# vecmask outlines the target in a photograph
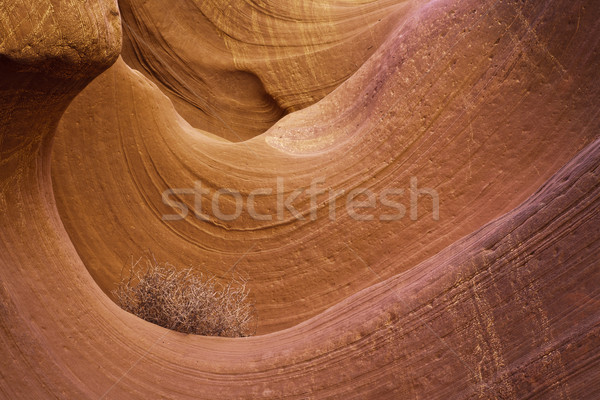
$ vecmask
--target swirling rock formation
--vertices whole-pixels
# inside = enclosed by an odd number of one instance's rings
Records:
[[[64,224],[86,266],[103,289],[110,292],[128,260],[150,250],[158,259],[201,268],[222,276],[239,260],[236,270],[250,276],[262,333],[286,328],[317,314],[359,290],[412,267],[522,202],[560,167],[597,136],[598,121],[588,118],[597,108],[597,69],[590,57],[586,35],[596,27],[593,17],[582,16],[578,26],[549,20],[557,8],[552,4],[532,4],[522,8],[510,4],[480,3],[472,6],[442,2],[424,6],[405,16],[380,49],[351,78],[318,103],[286,117],[261,136],[239,144],[223,142],[192,128],[176,114],[168,99],[156,87],[121,61],[100,77],[72,104],[58,130],[53,161],[55,193]],[[207,222],[190,215],[183,221],[162,221],[161,216],[175,211],[164,204],[161,194],[170,188],[193,188],[197,181],[213,193],[220,188],[236,188],[246,200],[252,192],[271,189],[271,194],[257,196],[256,209],[260,215],[271,215],[271,220],[249,219],[247,211],[231,222],[214,216],[209,195],[204,200],[201,211],[210,217]],[[397,200],[409,208],[410,177],[417,177],[419,187],[436,188],[440,197],[440,221],[433,220],[431,199],[422,198],[419,218],[412,222],[409,209],[403,219],[380,222],[380,217],[394,212],[389,208],[376,209],[373,221],[357,220],[347,212],[344,196],[335,202],[336,218],[329,219],[331,194],[367,187],[379,198],[389,188],[404,188],[405,194]],[[277,217],[277,179],[282,180],[286,200],[299,188],[306,188],[292,204],[305,217],[302,221],[288,211]],[[316,188],[327,192],[312,203],[308,192],[317,178],[323,178]],[[579,6],[562,7],[566,20],[579,18]],[[192,196],[180,196],[190,210],[197,209]],[[562,51],[549,51],[550,43]]]
[[[154,2],[122,1],[125,41],[123,57],[115,62],[121,43],[117,5],[105,0],[85,5],[64,0],[37,0],[33,4],[0,2],[0,357],[0,397],[5,398],[540,398],[594,398],[600,395],[600,341],[600,204],[599,5],[592,1],[503,1],[363,2],[309,2],[284,9],[272,2],[181,2],[164,11]],[[178,334],[143,321],[119,309],[107,295],[129,257],[148,251],[177,265],[192,265],[225,277],[233,267],[250,277],[259,317],[259,336],[237,340]],[[212,193],[221,188],[235,188],[245,198],[256,194],[255,212],[266,218],[218,218],[206,196],[199,204],[183,193],[177,200],[205,216],[168,222],[162,217],[175,211],[161,198],[166,189],[193,188],[197,181]],[[356,188],[368,188],[379,200],[389,188],[404,189],[405,218],[389,220],[390,207],[365,208],[354,216],[343,196]],[[438,191],[439,211],[428,194],[411,209],[411,185]],[[278,209],[278,185],[291,200],[289,209]],[[230,196],[224,196],[223,211],[230,214],[235,207]],[[74,99],[90,80],[114,63]],[[310,188],[324,192],[311,199]]]
[[[413,2],[382,0],[358,3],[351,1],[322,2],[313,0],[286,4],[274,1],[254,2],[240,1],[228,2],[183,0],[167,9],[162,1],[120,1],[123,14],[125,38],[124,57],[128,64],[145,73],[170,97],[179,113],[192,125],[235,142],[245,140],[264,132],[284,115],[307,106],[321,99],[358,69],[368,57],[374,53],[389,32],[413,6]]]

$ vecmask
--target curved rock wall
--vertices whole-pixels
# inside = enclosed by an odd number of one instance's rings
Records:
[[[142,73],[132,69],[149,57],[126,40],[124,58],[117,60],[121,34],[116,4],[107,0],[83,4],[64,0],[39,0],[33,3],[0,1],[0,398],[391,398],[595,398],[599,396],[600,178],[598,79],[599,6],[594,2],[435,1],[426,3],[363,2],[351,7],[347,2],[311,2],[285,11],[268,2],[245,2],[217,18],[209,12],[224,9],[219,3],[183,3],[171,15],[212,25],[231,36],[215,55],[223,54],[223,77],[231,71],[225,54],[235,54],[234,70],[260,76],[265,90],[291,113],[272,125],[254,114],[253,139],[233,144],[222,133],[196,129],[183,118],[192,113],[211,126],[189,97],[167,90],[171,77],[156,72],[169,65],[175,72],[193,63],[160,63]],[[159,259],[225,276],[233,269],[250,277],[259,317],[259,337],[231,339],[184,335],[147,323],[119,309],[107,295],[124,264],[148,250]],[[297,215],[285,208],[279,217],[276,193],[258,195],[255,212],[272,219],[253,219],[247,210],[231,222],[212,214],[167,222],[163,216],[174,211],[160,198],[166,189],[192,187],[197,181],[210,191],[234,187],[245,199],[258,189],[277,188],[279,180]],[[304,45],[317,32],[325,32],[356,51],[342,59],[361,63],[354,73],[347,64],[337,76],[324,74],[291,86],[270,76],[277,68],[304,71],[288,64],[295,59],[326,70],[340,55],[287,49],[296,39]],[[152,3],[130,2],[121,4],[127,29],[138,29],[158,53],[186,54],[185,35],[161,26]],[[399,199],[406,207],[404,218],[386,221],[390,206],[363,207],[356,215],[345,203],[346,195],[356,188],[369,189],[378,200],[391,188],[406,190]],[[346,31],[364,37],[362,14],[367,22],[381,14],[388,18],[376,35],[372,54],[364,53],[363,42],[343,36]],[[182,194],[177,199],[189,209],[211,210],[210,205]],[[425,191],[411,220],[411,184]],[[278,36],[275,20],[307,21],[298,32],[284,23]],[[198,67],[180,83],[220,66]],[[253,29],[240,23],[249,14],[261,19]],[[240,109],[223,107],[232,122]],[[312,200],[306,189],[327,189]],[[172,36],[159,43],[157,35],[163,30]],[[222,202],[226,213],[235,207],[231,200]],[[252,96],[263,93],[255,87],[245,86]],[[236,97],[223,96],[222,104],[232,104]],[[432,193],[439,195],[439,208],[430,199]],[[330,201],[330,193],[346,192]]]

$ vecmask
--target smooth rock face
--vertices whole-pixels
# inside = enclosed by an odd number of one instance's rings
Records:
[[[248,274],[259,317],[259,332],[266,333],[295,325],[380,280],[412,268],[462,237],[520,204],[559,168],[597,136],[598,121],[590,118],[598,110],[596,85],[599,73],[586,49],[596,41],[585,36],[596,27],[596,21],[581,17],[579,31],[557,17],[557,4],[532,4],[522,9],[506,4],[453,5],[442,2],[416,9],[391,30],[387,40],[356,74],[318,103],[286,117],[259,138],[233,145],[192,129],[176,114],[167,98],[147,80],[120,60],[76,99],[58,128],[53,163],[55,193],[62,219],[82,259],[102,289],[109,293],[119,278],[123,266],[149,250],[158,258],[179,265],[190,265],[223,277],[237,262],[236,271]],[[271,215],[271,220],[250,219],[247,210],[232,222],[214,217],[210,196],[202,204],[202,212],[212,217],[205,222],[190,215],[183,221],[163,221],[160,217],[175,211],[164,204],[161,194],[171,188],[194,189],[195,181],[212,190],[234,188],[246,199],[255,191],[271,189],[271,194],[258,196],[255,208],[260,215]],[[335,203],[336,218],[329,219],[329,194],[367,187],[379,199],[390,187],[406,190],[395,198],[408,208],[404,219],[382,222],[379,218],[395,211],[386,206],[372,210],[373,221],[357,220],[348,212],[344,196]],[[439,221],[433,220],[432,200],[423,195],[417,220],[410,220],[410,178],[416,177],[419,187],[437,189],[440,199]],[[286,200],[298,189],[307,188],[292,204],[305,218],[300,220],[287,211],[277,218],[277,179],[282,179]],[[312,204],[306,191],[320,178],[317,188],[329,191]],[[574,5],[562,7],[562,18],[578,17],[580,9]],[[189,210],[197,209],[193,196],[181,195]],[[564,42],[553,54],[548,48]]]
[[[381,0],[359,3],[352,1],[323,2],[314,0],[293,2],[265,1],[256,3],[239,0],[229,2],[182,0],[166,9],[163,1],[124,0],[119,3],[122,11],[125,38],[124,59],[132,67],[150,77],[173,102],[176,109],[192,125],[237,143],[261,134],[286,114],[303,108],[321,99],[356,71],[378,48],[393,28],[405,19],[408,12],[416,7],[413,0]]]
[[[593,1],[364,1],[251,2],[179,1],[166,7],[159,1],[122,0],[123,55],[119,9],[112,1],[0,1],[0,398],[19,398],[286,398],[598,398],[600,394],[600,102],[600,3]],[[227,277],[232,269],[249,277],[257,308],[259,336],[239,340],[178,334],[138,319],[115,305],[108,296],[125,264],[148,251],[160,260]],[[244,200],[255,196],[253,211],[245,207],[237,219],[218,217],[207,194],[199,203],[189,194],[198,182],[211,193],[224,188],[236,189]],[[176,211],[163,200],[165,189],[184,189],[176,199],[190,211],[185,219],[170,222],[162,217]],[[347,198],[354,189],[368,189],[377,200],[375,207],[348,208]],[[390,198],[404,205],[404,218],[388,218],[397,208],[381,202],[392,188],[405,190]],[[232,196],[224,196],[221,212],[232,214],[236,206]],[[282,195],[295,212],[278,206]]]

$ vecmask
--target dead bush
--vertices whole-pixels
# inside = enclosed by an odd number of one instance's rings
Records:
[[[148,259],[145,268],[139,266],[139,261],[131,266],[128,278],[122,278],[117,287],[113,292],[117,302],[123,309],[147,321],[182,333],[212,336],[235,337],[251,336],[253,327],[254,308],[249,299],[249,290],[246,286],[247,281],[238,276],[224,285],[214,277],[207,277],[201,274],[195,274],[191,268],[180,270],[167,263],[161,263]]]

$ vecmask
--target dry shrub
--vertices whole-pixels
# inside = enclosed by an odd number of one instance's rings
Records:
[[[167,263],[160,264],[154,260],[147,259],[146,268],[138,268],[139,261],[131,266],[129,276],[121,279],[117,287],[113,292],[118,304],[125,310],[151,323],[183,333],[211,336],[240,337],[252,335],[254,308],[248,299],[249,291],[246,286],[246,280],[237,277],[225,284],[221,283],[214,277],[206,277],[201,274],[197,275],[190,269],[179,270]]]

